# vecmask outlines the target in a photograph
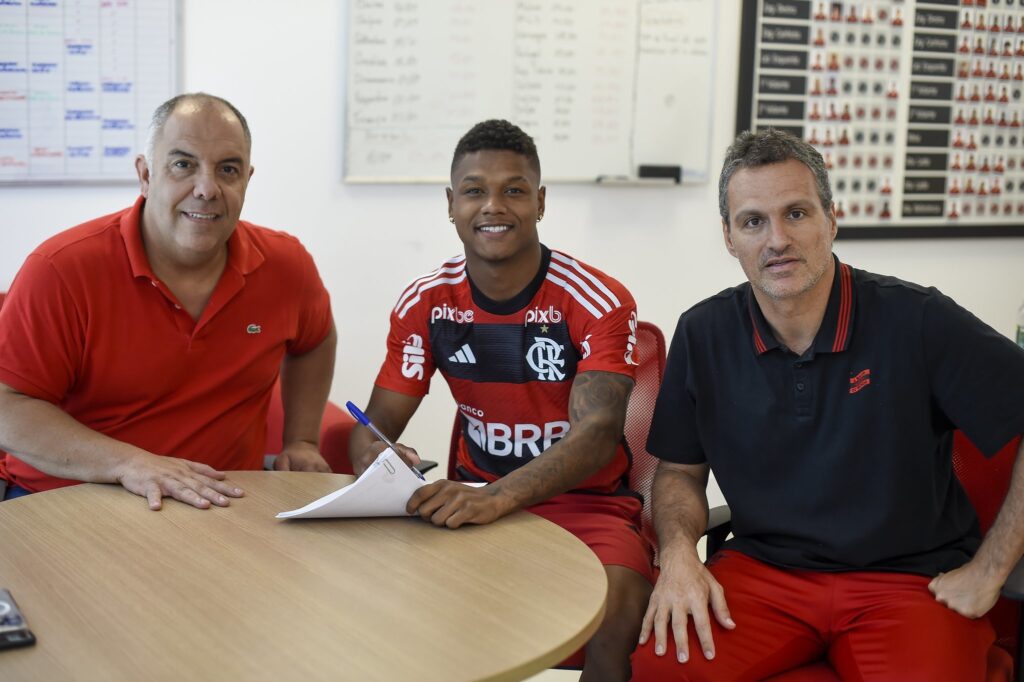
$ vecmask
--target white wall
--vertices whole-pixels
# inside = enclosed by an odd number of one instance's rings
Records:
[[[242,217],[298,235],[314,256],[333,299],[340,341],[332,399],[365,401],[382,358],[388,311],[405,283],[461,249],[448,219],[442,186],[360,186],[341,183],[344,100],[345,18],[341,0],[304,0],[283,5],[265,0],[185,0],[183,89],[207,91],[230,99],[248,116],[254,135],[253,160],[256,170]],[[540,231],[543,240],[613,274],[631,289],[638,302],[641,318],[653,321],[670,335],[682,309],[742,279],[742,271],[722,247],[714,183],[676,188],[603,187],[559,184],[548,188],[548,210]],[[839,242],[836,249],[840,257],[853,265],[941,288],[998,330],[1009,335],[1024,292],[1024,239]],[[25,256],[40,241],[59,230],[128,205],[137,196],[135,187],[4,187],[0,189],[0,289],[6,289]],[[714,126],[711,133],[713,159],[719,159],[734,135],[740,0],[722,0],[720,8]],[[439,378],[403,440],[418,447],[422,455],[444,461],[454,404]]]

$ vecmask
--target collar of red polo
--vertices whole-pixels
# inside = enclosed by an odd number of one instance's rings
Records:
[[[852,272],[851,268],[843,263],[833,254],[835,273],[824,317],[812,347],[814,353],[840,352],[848,348],[852,334],[852,329],[854,318],[854,292]],[[781,345],[772,333],[753,293],[752,287],[748,282],[747,289],[748,310],[752,324],[752,340],[755,353],[760,355]]]
[[[145,198],[140,195],[132,207],[121,217],[120,230],[126,249],[132,271],[133,277],[144,277],[148,279],[157,279],[151,268],[143,243],[141,232],[141,219]],[[263,263],[264,255],[253,242],[247,225],[240,220],[228,241],[228,259],[226,267],[237,271],[243,275],[249,274]]]

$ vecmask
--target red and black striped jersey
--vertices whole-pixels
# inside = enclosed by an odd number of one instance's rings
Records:
[[[376,386],[410,395],[424,396],[435,368],[444,376],[458,405],[462,428],[458,465],[470,475],[490,482],[534,459],[569,432],[568,406],[573,380],[578,373],[595,370],[634,376],[636,309],[632,295],[615,279],[562,253],[542,247],[542,264],[533,281],[515,298],[498,303],[485,297],[467,276],[465,256],[454,257],[429,274],[413,281],[403,292],[392,312],[387,356],[377,378]],[[614,460],[575,489],[611,493],[619,488],[629,468],[629,456],[621,443]]]

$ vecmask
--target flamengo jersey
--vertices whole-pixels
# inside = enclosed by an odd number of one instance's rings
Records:
[[[542,266],[533,281],[515,298],[500,303],[489,300],[468,280],[464,255],[452,258],[435,271],[410,283],[392,311],[387,355],[375,384],[382,388],[416,396],[426,395],[434,369],[439,369],[449,385],[461,416],[461,438],[457,462],[466,473],[490,482],[530,461],[567,434],[569,429],[568,406],[572,383],[577,373],[593,370],[616,372],[633,378],[636,313],[633,297],[620,283],[599,271],[542,245]],[[619,489],[629,468],[629,456],[620,442],[614,460],[575,489],[609,493]]]

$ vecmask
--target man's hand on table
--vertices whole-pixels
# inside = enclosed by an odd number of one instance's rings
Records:
[[[225,482],[226,474],[204,464],[174,457],[143,454],[125,460],[115,473],[115,480],[127,490],[147,499],[151,510],[161,510],[163,497],[167,496],[201,509],[209,508],[211,504],[224,507],[229,505],[229,497],[241,497],[244,493],[242,489]]]
[[[320,453],[318,447],[311,443],[303,441],[297,441],[286,446],[277,457],[274,462],[274,469],[280,471],[297,471],[331,473],[331,469]]]

